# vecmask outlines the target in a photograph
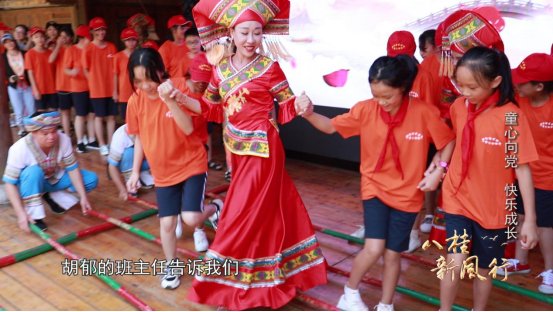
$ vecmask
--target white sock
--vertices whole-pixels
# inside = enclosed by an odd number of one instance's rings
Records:
[[[418,237],[419,235],[419,230],[411,230],[411,234],[410,232],[411,237]]]
[[[346,296],[357,295],[359,294],[359,290],[357,289],[352,289],[347,286],[344,286],[344,292]]]

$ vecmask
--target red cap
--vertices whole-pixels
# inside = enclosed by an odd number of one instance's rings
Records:
[[[392,34],[389,38],[387,44],[387,56],[394,57],[398,55],[405,54],[414,57],[415,52],[416,50],[416,46],[415,39],[412,33],[408,31],[400,30],[402,31],[397,31]]]
[[[39,33],[45,34],[45,31],[41,28],[37,26],[33,26],[33,28],[32,26],[28,33],[28,36],[31,37],[36,34]]]
[[[126,28],[121,32],[120,39],[123,41],[131,39],[135,39],[138,40],[138,35],[136,31],[134,29],[130,28]]]
[[[206,53],[198,53],[192,61],[189,68],[190,73],[191,77],[190,77],[192,81],[199,82],[208,82],[211,80],[212,72],[212,67],[209,63],[206,57]]]
[[[153,26],[155,25],[155,21],[149,16],[142,13],[137,13],[130,17],[126,22],[128,27],[133,27],[137,25],[142,26]]]
[[[13,29],[2,22],[0,22],[0,31],[10,31]]]
[[[147,40],[142,44],[142,48],[152,48],[156,50],[156,52],[159,48],[158,44],[155,41],[151,40]]]
[[[90,30],[88,26],[86,25],[79,25],[76,29],[76,36],[81,37],[91,38],[90,37]]]
[[[189,27],[191,26],[191,22],[186,20],[182,15],[175,15],[170,18],[167,23],[167,27],[170,29],[175,26],[182,25],[189,26]]]
[[[103,28],[107,28],[107,25],[104,19],[100,17],[96,17],[92,19],[91,19],[89,23],[90,30],[95,30]]]
[[[543,53],[535,53],[530,55],[523,60],[518,67],[512,70],[512,79],[514,84],[519,84],[526,83],[531,81],[542,82],[553,81],[553,56]]]

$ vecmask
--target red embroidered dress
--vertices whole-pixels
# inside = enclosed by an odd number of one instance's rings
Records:
[[[197,275],[189,295],[190,299],[201,303],[240,310],[256,307],[278,308],[290,301],[296,294],[296,288],[303,290],[326,283],[326,265],[312,227],[308,213],[292,181],[285,170],[285,155],[276,124],[272,117],[274,98],[279,104],[278,122],[287,123],[295,117],[294,96],[279,65],[267,57],[259,55],[250,63],[239,70],[234,67],[230,58],[223,59],[216,68],[210,84],[204,95],[202,106],[203,115],[210,121],[222,122],[225,115],[224,143],[232,153],[233,178],[229,189],[215,239],[206,254],[208,258],[228,263],[238,261],[239,265],[228,275]]]

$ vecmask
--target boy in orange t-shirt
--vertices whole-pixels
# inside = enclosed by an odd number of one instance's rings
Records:
[[[121,32],[120,38],[123,42],[125,46],[124,50],[117,53],[114,58],[114,100],[116,101],[119,111],[120,116],[125,122],[126,116],[127,102],[133,91],[130,83],[127,69],[129,57],[136,48],[138,43],[138,34],[133,28],[126,28]]]
[[[544,270],[540,275],[542,282],[538,290],[545,294],[553,294],[553,163],[553,56],[543,53],[535,53],[525,58],[517,68],[512,71],[513,79],[519,96],[518,100],[520,108],[527,118],[539,155],[540,160],[530,163],[535,190],[535,206],[540,248],[544,259]],[[528,263],[528,250],[523,249],[520,240],[517,240],[515,259],[509,259],[509,265],[505,268],[508,274],[530,273],[530,267]],[[524,202],[517,201],[517,205],[520,223],[525,219]],[[497,274],[505,275],[505,269],[500,269]],[[520,228],[516,231],[520,232]]]
[[[370,68],[369,75],[370,88],[374,98],[356,103],[348,113],[337,116],[332,119],[312,112],[312,104],[295,106],[297,111],[316,128],[328,134],[337,132],[344,137],[360,136],[361,144],[361,194],[364,208],[365,242],[363,250],[357,255],[354,261],[351,275],[337,306],[340,310],[367,310],[367,306],[361,299],[358,287],[364,275],[382,256],[384,260],[384,275],[382,287],[382,295],[376,310],[393,311],[393,297],[401,269],[400,264],[400,253],[408,249],[410,235],[415,219],[423,204],[424,191],[435,190],[443,174],[443,165],[424,178],[426,158],[430,142],[434,142],[439,150],[443,150],[443,157],[450,155],[454,146],[454,135],[445,123],[440,120],[438,109],[408,95],[417,72],[417,64],[411,56],[399,55],[395,57],[384,56],[377,59]],[[374,148],[381,148],[380,152],[375,152]]]
[[[75,130],[77,141],[77,152],[82,153],[86,152],[87,148],[94,149],[98,149],[99,147],[95,134],[94,123],[94,119],[95,115],[93,109],[90,99],[88,81],[85,75],[82,65],[82,56],[86,47],[90,42],[90,34],[88,25],[79,25],[76,30],[77,43],[68,48],[64,56],[64,71],[70,80],[70,84],[69,91],[71,95],[71,100],[75,109]],[[85,120],[86,124],[87,137],[85,135]]]
[[[35,98],[35,108],[40,112],[58,110],[58,104],[55,87],[55,70],[52,59],[50,62],[50,57],[51,51],[44,48],[45,38],[45,31],[37,26],[30,28],[29,35],[35,46],[25,54],[25,69],[27,70],[34,98]]]
[[[189,51],[185,41],[185,33],[191,26],[191,22],[186,20],[182,15],[174,15],[168,21],[167,26],[170,30],[174,41],[168,40],[163,43],[159,49],[159,52],[162,58],[168,73],[171,78],[184,77],[186,76],[191,59],[188,55]]]
[[[54,60],[56,68],[56,79],[55,83],[61,116],[61,121],[64,132],[71,137],[70,130],[71,109],[73,105],[70,92],[69,93],[71,81],[69,76],[65,74],[65,68],[63,60],[65,54],[70,47],[74,36],[73,30],[69,27],[63,26],[59,30],[59,35],[56,40],[55,46],[50,57],[50,58]]]
[[[96,137],[100,145],[100,154],[106,157],[109,153],[108,145],[115,130],[115,117],[118,113],[114,100],[113,69],[113,59],[117,51],[115,45],[105,40],[107,26],[103,18],[95,17],[89,23],[89,28],[93,35],[93,41],[85,49],[83,55],[83,65],[89,84],[90,99],[94,109]],[[107,142],[104,136],[103,122],[105,119],[107,126]]]

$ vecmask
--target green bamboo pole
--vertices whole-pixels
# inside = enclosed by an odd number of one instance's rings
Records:
[[[513,292],[520,295],[524,296],[553,305],[553,297],[548,295],[543,294],[515,285],[503,281],[492,279],[492,284],[497,287]],[[350,235],[332,230],[313,225],[315,230],[328,235],[346,240],[360,245],[364,245],[364,240],[360,238],[354,237]],[[422,264],[427,266],[434,267],[435,263],[433,262],[418,256],[407,254],[402,253],[402,257]]]
[[[119,294],[123,298],[128,302],[137,308],[143,311],[152,311],[152,308],[138,298],[127,290],[120,284],[109,276],[101,274],[94,272],[94,275],[109,286]],[[81,260],[81,257],[73,253],[51,238],[49,234],[45,233],[39,228],[34,224],[30,223],[29,225],[32,232],[39,236],[40,238],[44,240],[64,256],[66,256],[74,260]]]
[[[53,247],[47,243],[10,255],[0,258],[0,268],[8,266],[47,252],[53,249]],[[70,233],[58,239],[57,242],[63,245],[66,245],[78,239],[102,232],[115,227],[112,223],[102,223],[104,224],[97,225],[75,232]],[[132,223],[141,220],[158,213],[157,209],[148,209],[136,214],[119,219],[124,222]]]

